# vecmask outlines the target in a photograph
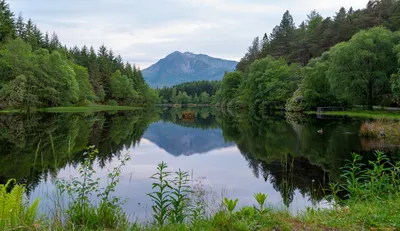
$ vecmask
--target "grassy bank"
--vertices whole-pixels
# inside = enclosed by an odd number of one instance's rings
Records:
[[[153,183],[153,191],[148,194],[152,202],[153,221],[149,223],[130,223],[122,209],[124,202],[121,198],[111,196],[123,167],[129,159],[128,155],[120,157],[120,165],[109,171],[108,178],[109,186],[100,189],[98,179],[94,178],[94,171],[91,166],[96,150],[90,148],[82,164],[79,177],[66,180],[57,180],[57,186],[60,192],[68,195],[70,203],[65,209],[55,205],[56,214],[52,219],[45,216],[40,217],[37,210],[39,199],[29,205],[23,200],[23,187],[17,185],[11,192],[9,185],[0,185],[0,214],[0,230],[138,230],[177,230],[184,231],[189,230],[250,231],[257,230],[400,230],[400,168],[400,162],[393,163],[381,152],[376,153],[376,161],[371,161],[367,169],[361,163],[361,156],[353,154],[353,158],[343,169],[343,184],[331,183],[328,190],[330,196],[326,198],[332,205],[327,209],[314,209],[310,208],[303,212],[293,215],[284,210],[278,210],[267,206],[268,200],[268,195],[261,193],[254,194],[254,205],[240,208],[237,207],[238,199],[224,198],[211,204],[206,198],[207,194],[203,188],[191,185],[189,178],[189,173],[184,171],[170,172],[166,163],[159,164],[156,173],[151,176]],[[94,205],[89,199],[90,195],[98,195],[99,203]],[[339,199],[340,192],[347,194],[345,199]]]
[[[305,113],[308,114],[317,114],[333,116],[344,116],[355,117],[373,119],[393,119],[400,120],[400,112],[380,111],[361,111],[356,110],[352,111],[329,111],[321,113],[313,112],[315,111],[309,111]]]
[[[118,106],[98,105],[93,105],[91,106],[81,106],[61,107],[53,107],[47,108],[33,109],[32,112],[39,112],[60,113],[69,113],[90,112],[111,111],[133,110],[135,110],[141,109],[141,107],[123,106]],[[16,109],[9,109],[7,110],[0,110],[0,113],[19,113],[23,111]]]

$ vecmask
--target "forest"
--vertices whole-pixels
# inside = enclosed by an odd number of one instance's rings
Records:
[[[265,33],[262,39],[256,37],[239,63],[235,72],[226,73],[221,83],[221,87],[215,93],[214,102],[223,107],[236,108],[247,108],[258,111],[274,109],[293,111],[314,110],[319,106],[341,106],[362,105],[372,110],[373,106],[400,106],[400,76],[399,72],[400,60],[400,31],[400,1],[394,0],[374,0],[367,3],[366,8],[358,10],[341,8],[333,17],[324,18],[318,12],[313,11],[307,16],[307,20],[296,26],[293,18],[287,10],[284,14],[280,24],[276,26],[270,34]]]
[[[21,13],[16,17],[5,0],[0,0],[0,109],[8,108],[28,110],[32,108],[38,108],[79,105],[84,106],[94,104],[123,105],[141,105],[154,104],[158,99],[157,92],[149,87],[144,80],[140,70],[129,63],[124,63],[122,57],[114,54],[112,50],[103,45],[97,50],[93,47],[79,47],[68,48],[62,45],[56,34],[42,33],[30,18],[26,23]]]
[[[221,87],[221,81],[209,81],[203,80],[201,81],[187,82],[172,86],[173,87],[165,87],[158,89],[158,94],[160,98],[160,102],[164,104],[171,104],[169,103],[178,104],[208,104],[215,103],[215,96],[217,92]]]

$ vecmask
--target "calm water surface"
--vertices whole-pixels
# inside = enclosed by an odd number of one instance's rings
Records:
[[[0,184],[14,177],[18,182],[26,184],[29,198],[41,197],[42,203],[42,212],[51,213],[53,199],[56,191],[54,183],[57,178],[70,178],[78,175],[77,169],[83,158],[82,153],[88,145],[95,145],[100,150],[94,164],[96,176],[102,179],[101,185],[105,185],[108,171],[118,165],[118,158],[121,154],[129,153],[131,159],[124,168],[120,183],[117,187],[115,195],[128,199],[124,209],[133,218],[145,219],[150,217],[150,202],[146,194],[151,191],[151,181],[149,177],[155,172],[157,164],[164,160],[169,165],[170,171],[182,169],[190,172],[193,184],[200,184],[211,191],[210,198],[218,199],[222,197],[239,198],[239,205],[254,205],[253,193],[260,192],[268,194],[268,203],[276,207],[286,207],[294,213],[301,211],[308,207],[322,207],[327,206],[324,198],[329,181],[340,181],[340,169],[353,152],[361,153],[366,161],[373,158],[373,150],[379,149],[384,150],[394,159],[400,159],[400,147],[396,142],[360,138],[358,132],[363,120],[346,118],[318,118],[314,116],[294,115],[252,116],[203,108],[194,110],[197,119],[189,120],[182,119],[182,109],[167,109],[159,111],[147,111],[83,114],[0,115],[0,137],[1,141],[0,162]],[[54,153],[52,150],[51,139],[54,144]],[[323,134],[317,133],[322,128]]]

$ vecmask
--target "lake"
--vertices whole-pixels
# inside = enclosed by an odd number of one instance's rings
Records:
[[[325,198],[330,192],[325,190],[331,181],[340,181],[341,168],[351,156],[351,152],[357,152],[367,161],[374,158],[373,150],[383,150],[393,159],[400,159],[400,145],[383,139],[366,139],[359,136],[360,125],[366,120],[341,117],[318,117],[314,115],[288,114],[278,114],[258,116],[229,111],[222,111],[210,108],[190,109],[157,109],[127,112],[75,113],[49,114],[41,113],[28,115],[16,114],[0,114],[0,166],[0,183],[5,183],[8,179],[15,178],[18,182],[26,185],[27,193],[30,198],[40,197],[42,201],[41,211],[51,214],[56,193],[55,180],[59,178],[68,179],[77,175],[80,163],[84,158],[82,154],[88,145],[95,145],[99,152],[94,163],[97,177],[101,178],[101,184],[105,185],[108,171],[118,165],[118,157],[129,152],[131,159],[123,169],[121,180],[116,189],[115,195],[128,199],[123,209],[134,219],[148,219],[151,215],[150,201],[146,194],[151,192],[151,182],[149,178],[156,170],[157,164],[163,161],[167,163],[171,172],[180,169],[190,172],[191,183],[200,186],[208,191],[210,200],[220,200],[223,196],[239,199],[239,205],[254,205],[253,194],[259,192],[268,193],[268,204],[278,208],[287,208],[293,213],[304,210],[308,207],[323,207],[328,206]],[[191,109],[195,114],[195,118],[185,119],[181,113]]]

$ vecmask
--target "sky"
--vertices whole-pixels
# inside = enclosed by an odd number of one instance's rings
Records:
[[[73,0],[8,0],[11,9],[16,15],[21,12],[26,20],[31,18],[43,32],[57,33],[61,42],[69,47],[77,44],[80,48],[84,45],[98,47],[103,44],[122,56],[124,60],[135,64],[144,69],[174,51],[201,53],[215,57],[238,61],[243,56],[254,37],[261,36],[265,33],[269,34],[276,25],[280,23],[283,13],[289,10],[298,26],[313,9],[325,17],[334,16],[342,6],[349,10],[351,6],[355,9],[364,8],[368,1],[364,0],[235,0]]]

